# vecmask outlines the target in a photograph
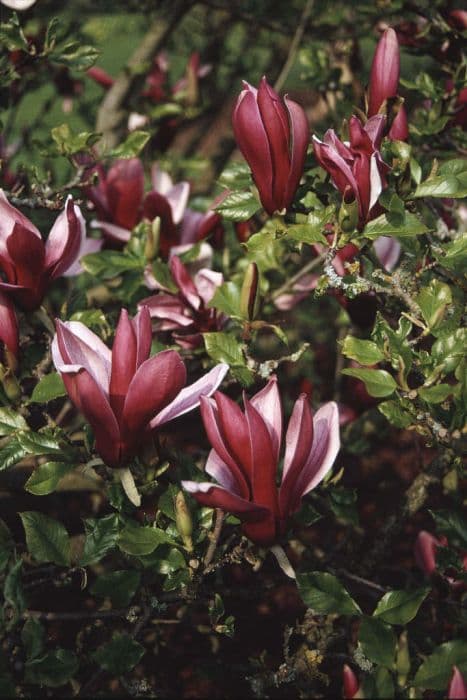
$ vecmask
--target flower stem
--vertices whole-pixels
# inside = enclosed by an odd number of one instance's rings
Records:
[[[131,503],[137,507],[141,506],[141,497],[136,487],[133,475],[128,467],[126,468],[116,470],[120,480],[123,488],[127,496]]]
[[[279,565],[282,570],[289,578],[296,579],[296,574],[282,546],[276,544],[271,547],[270,550],[274,555]]]

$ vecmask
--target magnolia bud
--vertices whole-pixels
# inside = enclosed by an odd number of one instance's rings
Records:
[[[351,192],[348,194],[346,193],[343,198],[338,217],[339,224],[343,232],[348,233],[354,232],[358,224],[359,219],[358,202]]]
[[[187,505],[183,492],[180,490],[175,498],[174,508],[175,506],[176,527],[184,543],[185,547],[189,552],[193,551],[193,545],[191,536],[193,529],[191,514]]]
[[[396,668],[398,676],[398,683],[400,687],[405,687],[408,675],[411,667],[408,643],[407,632],[405,631],[400,634],[398,643],[396,659]]]
[[[0,381],[2,382],[3,388],[8,399],[13,402],[17,402],[21,398],[22,394],[21,387],[15,375],[10,369],[6,369],[4,366],[0,365]]]
[[[144,255],[147,261],[150,262],[156,257],[159,250],[160,233],[161,225],[161,220],[159,216],[156,216],[152,222],[151,226],[149,228],[148,226],[146,242],[144,250]]]
[[[258,312],[259,308],[260,295],[259,294],[259,271],[256,263],[252,262],[247,267],[241,291],[240,302],[240,310],[242,317],[243,317],[250,321],[254,320]]]

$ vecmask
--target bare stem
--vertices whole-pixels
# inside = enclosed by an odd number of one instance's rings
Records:
[[[216,508],[215,515],[215,523],[214,528],[210,536],[210,542],[204,560],[204,574],[208,573],[211,569],[211,564],[214,557],[221,533],[225,514],[223,510],[219,508]]]
[[[298,24],[293,38],[290,45],[288,55],[279,75],[275,82],[274,87],[276,91],[280,91],[284,84],[295,61],[305,30],[307,22],[311,14],[314,2],[314,0],[307,0]]]
[[[317,257],[312,259],[307,263],[295,274],[286,281],[283,285],[273,292],[271,296],[271,300],[275,300],[281,295],[290,290],[296,282],[297,282],[305,275],[310,272],[317,267],[324,261],[326,257],[325,252]]]

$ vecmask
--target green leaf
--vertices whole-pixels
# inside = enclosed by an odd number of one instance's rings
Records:
[[[125,159],[137,157],[144,148],[150,138],[150,132],[136,130],[131,132],[123,143],[113,149],[110,154],[113,158],[125,158]]]
[[[383,214],[367,224],[363,231],[363,235],[367,238],[374,240],[380,236],[395,236],[399,238],[412,237],[426,233],[430,230],[413,214],[404,211],[404,215],[398,216],[397,221],[393,216],[388,220],[388,214]]]
[[[23,416],[12,409],[8,408],[0,408],[0,436],[5,436],[20,430],[29,429]]]
[[[459,328],[456,331],[440,335],[434,343],[431,349],[431,355],[438,364],[442,364],[444,372],[447,374],[454,371],[463,359],[465,354],[465,348],[467,344],[467,328]]]
[[[86,566],[97,563],[112,549],[117,545],[119,530],[119,520],[117,514],[113,513],[98,519],[91,518],[84,520],[85,530],[86,535],[83,552],[80,562],[80,566]]]
[[[219,205],[215,207],[215,211],[219,212],[225,219],[233,221],[245,221],[251,218],[261,207],[260,203],[251,191],[233,191],[226,196]]]
[[[0,449],[0,471],[5,470],[19,462],[24,456],[28,454],[28,450],[23,447],[16,435],[10,438],[6,445],[3,445]]]
[[[152,272],[157,282],[163,287],[173,293],[177,293],[178,289],[173,279],[169,268],[167,264],[159,260],[155,260],[152,264]]]
[[[51,134],[53,140],[57,146],[59,153],[66,156],[70,156],[83,151],[91,149],[94,144],[99,140],[101,135],[94,132],[81,132],[77,134],[72,132],[69,125],[65,123],[52,129]]]
[[[230,365],[245,365],[245,361],[242,350],[242,344],[236,338],[234,334],[225,332],[214,332],[210,333],[204,333],[203,337],[207,353],[216,362],[224,362]]]
[[[136,592],[140,583],[141,577],[140,572],[133,570],[127,571],[114,571],[107,574],[103,574],[98,577],[91,588],[91,593],[96,596],[104,598],[109,597],[113,604],[118,607],[124,607],[128,605]]]
[[[34,388],[29,402],[45,403],[59,397],[63,396],[67,394],[63,381],[60,374],[56,372],[53,372],[41,378]]]
[[[415,422],[416,418],[413,409],[412,403],[409,400],[404,399],[400,400],[390,400],[382,402],[378,404],[378,409],[386,418],[391,424],[398,428],[405,428]]]
[[[37,619],[33,617],[29,617],[24,624],[21,635],[22,641],[25,648],[26,656],[28,660],[32,660],[41,654],[44,648],[45,640],[45,629]]]
[[[441,164],[438,176],[430,177],[419,185],[415,192],[414,197],[433,197],[462,198],[467,196],[467,162],[463,159],[455,159]]]
[[[69,566],[70,562],[70,542],[68,534],[64,526],[59,522],[41,513],[32,511],[19,513],[25,530],[27,549],[37,562],[52,562],[60,566]]]
[[[385,397],[391,395],[397,387],[397,384],[392,376],[387,371],[378,369],[349,368],[342,371],[343,374],[354,377],[363,381],[369,394],[374,397]]]
[[[361,680],[361,696],[365,698],[373,698],[376,700],[390,700],[395,697],[394,686],[394,682],[390,671],[382,666],[377,667],[372,675],[365,675]]]
[[[101,647],[93,653],[93,657],[100,667],[111,674],[120,676],[130,671],[138,663],[145,653],[144,647],[128,635],[124,634],[115,634],[111,641]]]
[[[452,672],[452,668],[455,664],[465,677],[467,674],[467,640],[458,639],[440,645],[435,650],[420,666],[412,683],[416,687],[420,687],[432,690],[446,691]]]
[[[244,162],[240,161],[231,164],[224,169],[218,180],[219,184],[230,190],[239,190],[250,186],[252,181],[251,178],[251,174],[249,166]]]
[[[77,41],[72,41],[61,47],[57,47],[53,52],[49,54],[49,60],[55,63],[63,64],[74,70],[81,71],[85,71],[94,65],[99,55],[99,51],[94,47],[90,45],[85,45]]]
[[[215,308],[231,317],[236,317],[241,318],[242,315],[240,311],[240,288],[233,282],[229,281],[224,283],[217,288],[214,295],[207,305],[210,308]]]
[[[366,340],[362,340],[349,335],[344,340],[342,344],[342,352],[345,356],[355,360],[364,365],[370,365],[378,363],[384,359],[384,354],[373,341]]]
[[[350,489],[341,487],[329,489],[329,504],[336,518],[346,523],[357,526],[359,521],[357,506],[357,494],[355,489]]]
[[[128,554],[138,556],[146,555],[152,553],[159,545],[167,543],[175,546],[177,543],[162,530],[158,528],[141,526],[129,521],[120,534],[118,541],[118,545],[120,549]]]
[[[447,397],[453,393],[454,386],[442,383],[437,385],[429,387],[421,387],[417,390],[419,395],[422,399],[428,403],[432,404],[436,404],[445,401]]]
[[[467,266],[467,233],[459,234],[459,237],[443,246],[444,254],[439,254],[435,252],[435,256],[443,267],[457,271],[460,274],[464,273]]]
[[[327,240],[323,233],[323,225],[320,223],[315,225],[308,223],[300,223],[287,226],[287,237],[288,237],[295,241],[308,244],[321,243],[327,246]]]
[[[449,540],[455,540],[459,539],[462,547],[467,548],[467,521],[461,512],[451,509],[449,510],[444,510],[430,511],[436,523],[436,530],[440,533],[446,535]]]
[[[14,543],[12,535],[8,527],[4,521],[0,517],[0,572],[3,572],[7,565],[14,548]]]
[[[385,622],[392,624],[404,625],[411,621],[416,615],[422,603],[425,599],[431,589],[428,587],[412,591],[400,590],[388,591],[379,601],[375,610],[372,616],[380,618]]]
[[[95,276],[102,277],[102,279],[110,279],[119,275],[125,272],[135,270],[143,272],[144,268],[144,260],[133,257],[124,252],[109,250],[104,250],[99,252],[90,254],[83,256],[80,260],[82,266],[86,271]]]
[[[393,668],[397,641],[396,636],[392,628],[379,619],[366,616],[362,618],[358,636],[358,640],[365,656],[370,660],[389,668]]]
[[[248,253],[248,259],[256,263],[261,272],[278,268],[284,246],[279,238],[277,238],[275,229],[270,223],[270,228],[264,228],[259,232],[252,235],[248,240],[246,246]]]
[[[17,622],[19,618],[26,609],[28,604],[22,586],[22,559],[18,559],[12,566],[6,575],[3,590],[4,600],[5,598],[4,608],[8,608],[10,613],[7,617],[5,614],[7,629],[11,629]]]
[[[25,679],[26,683],[36,684],[51,687],[58,687],[63,685],[69,681],[75,674],[78,670],[79,664],[78,660],[74,653],[65,649],[59,648],[50,652],[39,658],[26,662],[25,667]]]
[[[72,464],[60,462],[48,462],[38,466],[31,475],[24,486],[25,490],[35,495],[40,496],[46,495],[54,492],[62,477],[74,468]]]
[[[324,614],[328,614],[333,613],[347,615],[357,615],[362,613],[360,608],[336,577],[326,572],[311,572],[297,575],[297,583],[299,592],[302,599],[307,606],[317,613]]]
[[[446,307],[452,303],[452,296],[450,288],[447,284],[441,282],[433,278],[428,286],[423,288],[417,296],[416,301],[422,313],[424,319],[430,329],[434,328],[442,319],[444,315]]]

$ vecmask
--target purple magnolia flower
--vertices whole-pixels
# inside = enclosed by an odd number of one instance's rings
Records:
[[[389,167],[382,159],[379,149],[381,143],[385,121],[385,115],[377,115],[370,118],[364,126],[356,116],[352,116],[349,122],[350,143],[342,142],[337,136],[334,130],[328,130],[325,134],[322,142],[313,135],[313,142],[315,155],[320,165],[328,172],[335,187],[340,191],[347,202],[355,200],[358,204],[359,224],[360,229],[370,220],[378,215],[377,202],[379,196],[387,184],[386,177]]]
[[[303,172],[309,138],[309,131],[306,116],[302,107],[285,96],[282,101],[263,76],[258,90],[244,81],[244,89],[237,100],[232,119],[235,138],[242,153],[249,165],[264,208],[270,214],[287,209],[292,202]]]
[[[386,101],[397,96],[400,76],[400,56],[399,45],[396,32],[392,28],[388,28],[383,34],[378,43],[374,56],[371,71],[369,87],[368,116],[371,117],[378,114]],[[404,106],[401,106],[393,122],[388,135],[390,139],[404,140],[408,139],[408,125],[406,112]]]
[[[160,220],[160,250],[163,257],[168,257],[171,249],[182,252],[177,246],[184,246],[184,250],[211,234],[220,224],[221,218],[215,211],[209,211],[204,214],[193,211],[187,207],[190,190],[190,183],[183,181],[174,185],[169,175],[154,165],[152,169],[152,190],[145,194],[144,171],[142,163],[138,158],[117,160],[106,172],[100,164],[90,168],[87,175],[94,171],[100,176],[98,186],[85,188],[85,194],[94,205],[97,217],[91,226],[101,229],[105,236],[115,244],[126,244],[130,239],[132,229],[143,220],[152,221],[158,216]]]
[[[172,331],[173,338],[181,347],[192,349],[199,346],[202,342],[202,332],[221,330],[228,318],[213,308],[208,308],[207,304],[213,297],[217,288],[223,283],[223,275],[208,269],[202,269],[197,272],[192,279],[188,270],[176,255],[170,258],[169,264],[173,279],[179,290],[174,293],[158,285],[155,279],[153,288],[158,287],[162,292],[142,300],[138,308],[147,307],[153,320],[156,320],[155,331]]]
[[[253,541],[264,546],[273,544],[285,529],[287,518],[300,508],[302,497],[317,486],[331,469],[340,446],[338,408],[333,401],[321,407],[313,417],[306,395],[302,394],[296,402],[289,423],[285,439],[284,465],[280,489],[275,485],[283,438],[281,402],[276,378],[272,377],[264,388],[249,400],[244,396],[245,413],[234,401],[217,391],[212,399],[206,398],[201,399],[201,412],[205,428],[212,447],[204,470],[219,483],[186,481],[181,483],[202,505],[221,508],[236,515],[243,521],[243,533]]]
[[[0,281],[0,289],[10,296],[19,306],[26,310],[33,310],[39,307],[50,283],[56,278],[66,274],[72,274],[76,269],[75,264],[83,254],[90,251],[97,243],[86,238],[84,219],[78,206],[74,204],[71,196],[68,197],[64,210],[57,218],[45,242],[36,226],[17,209],[9,203],[2,190],[0,190],[0,268],[6,277],[6,282]]]
[[[197,407],[202,395],[211,395],[217,388],[228,370],[228,365],[219,364],[195,383],[185,388],[186,376],[185,365],[175,351],[167,350],[150,357],[152,331],[149,311],[144,307],[133,319],[129,318],[126,310],[122,310],[111,351],[96,335],[80,322],[57,322],[57,331],[52,344],[52,356],[56,369],[60,372],[71,400],[82,413],[93,428],[97,451],[108,466],[119,468],[138,453],[143,441],[159,426]]]

